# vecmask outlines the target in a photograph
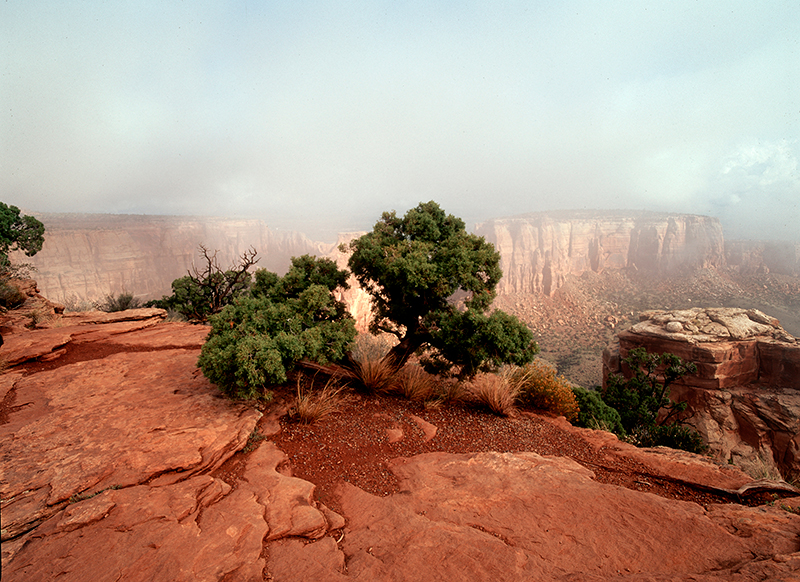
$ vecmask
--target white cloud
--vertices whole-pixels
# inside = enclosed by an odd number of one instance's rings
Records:
[[[88,3],[9,0],[0,6],[0,199],[40,211],[113,211],[246,214],[294,228],[312,227],[329,238],[339,229],[368,228],[383,210],[412,206],[421,200],[436,199],[448,210],[470,219],[553,208],[627,207],[714,213],[735,219],[732,209],[765,199],[757,214],[782,219],[797,183],[783,179],[797,153],[793,139],[800,134],[800,14],[789,2],[578,2],[555,4],[522,2],[325,4],[313,2],[271,3],[216,1],[173,4],[153,1]],[[774,194],[756,196],[754,180]],[[765,161],[738,148],[755,147]]]

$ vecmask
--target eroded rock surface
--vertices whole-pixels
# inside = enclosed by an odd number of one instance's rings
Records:
[[[265,443],[250,456],[241,481],[233,488],[223,481],[208,475],[198,475],[169,484],[153,483],[137,485],[118,490],[107,490],[90,499],[71,504],[48,519],[33,532],[4,546],[4,554],[11,555],[4,569],[4,580],[112,580],[173,581],[264,580],[265,561],[262,556],[264,541],[289,537],[296,539],[319,539],[333,527],[341,527],[341,517],[313,502],[313,484],[280,474],[276,469],[285,459],[285,455],[270,443]]]
[[[603,580],[607,579],[792,580],[800,570],[800,517],[779,507],[752,509],[735,505],[702,507],[594,481],[590,470],[567,458],[546,458],[533,453],[428,454],[394,460],[390,467],[400,481],[400,492],[382,498],[347,484],[340,485],[340,515],[315,501],[315,485],[292,476],[286,455],[270,442],[247,441],[257,423],[267,434],[280,428],[253,408],[224,399],[194,367],[207,328],[164,322],[139,326],[145,320],[74,324],[26,333],[53,342],[49,334],[64,334],[65,346],[0,377],[4,413],[0,442],[4,582],[111,580],[155,581],[306,580]],[[683,453],[638,451],[637,461],[651,473],[732,491],[749,482],[742,473]],[[598,464],[633,452],[609,433],[575,429],[599,452]],[[419,417],[420,438],[436,442],[438,428]],[[254,450],[243,456],[233,456],[249,442]]]
[[[268,568],[277,580],[390,580],[394,581],[451,580],[675,580],[793,580],[800,569],[800,517],[778,508],[753,509],[736,506],[698,506],[595,482],[589,470],[565,458],[545,458],[533,453],[483,453],[460,455],[432,453],[394,461],[392,469],[401,481],[401,492],[382,499],[345,483],[339,491],[348,525],[339,547],[328,538],[310,545],[286,539],[271,546]]]
[[[0,429],[0,451],[3,463],[0,485],[3,501],[3,539],[17,536],[63,506],[72,496],[90,494],[109,487],[130,487],[167,472],[180,472],[189,475],[212,470],[245,444],[260,414],[252,408],[233,405],[220,397],[202,376],[193,371],[197,351],[173,349],[154,352],[118,353],[99,360],[84,361],[17,379],[13,387],[16,394],[15,406],[19,408]]]
[[[640,314],[640,322],[618,336],[618,343],[606,350],[603,357],[603,379],[611,373],[627,373],[621,362],[633,348],[642,347],[653,353],[670,352],[697,364],[698,374],[688,375],[672,386],[672,398],[677,401],[686,400],[694,414],[688,422],[700,431],[718,460],[733,462],[747,468],[753,474],[776,476],[778,471],[789,479],[800,475],[800,343],[783,329],[777,320],[759,311],[730,308],[695,308],[681,311],[648,311]]]

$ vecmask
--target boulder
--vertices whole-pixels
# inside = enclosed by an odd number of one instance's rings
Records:
[[[603,353],[603,376],[605,385],[609,374],[616,373],[626,375],[630,373],[622,361],[632,349],[642,347],[653,353],[670,352],[697,365],[697,374],[687,375],[671,386],[673,400],[687,402],[692,415],[687,422],[699,431],[718,461],[735,463],[747,469],[753,477],[794,478],[800,475],[800,343],[783,329],[777,320],[759,311],[734,308],[695,308],[678,311],[648,311],[640,314],[640,322],[618,335],[618,342]],[[682,328],[677,332],[675,324]]]

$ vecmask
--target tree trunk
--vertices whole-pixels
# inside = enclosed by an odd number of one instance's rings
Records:
[[[393,373],[399,371],[413,354],[425,343],[423,338],[415,334],[408,334],[384,356],[382,362],[391,367]]]

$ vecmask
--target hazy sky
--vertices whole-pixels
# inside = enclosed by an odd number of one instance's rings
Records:
[[[331,242],[337,231],[370,229],[383,210],[407,208],[431,199],[468,221],[560,208],[651,209],[719,216],[729,237],[800,239],[800,4],[795,0],[501,2],[371,1],[72,1],[4,0],[0,10],[0,200],[32,211],[223,215],[263,218],[270,226],[300,230]]]

